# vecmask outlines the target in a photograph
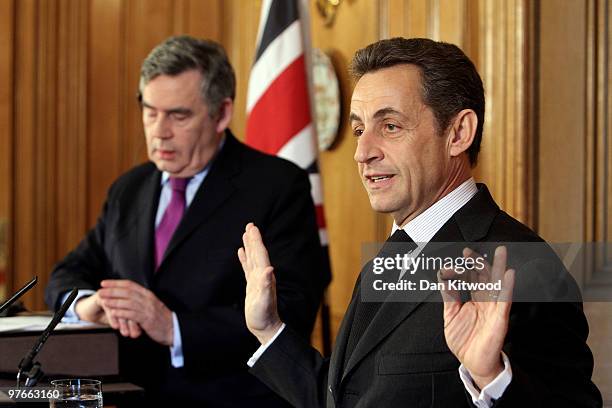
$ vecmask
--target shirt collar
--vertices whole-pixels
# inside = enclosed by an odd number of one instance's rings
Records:
[[[445,196],[436,202],[404,226],[403,229],[416,243],[425,243],[429,242],[448,220],[476,194],[478,189],[473,178],[470,178]],[[392,229],[392,234],[399,228],[394,221]]]

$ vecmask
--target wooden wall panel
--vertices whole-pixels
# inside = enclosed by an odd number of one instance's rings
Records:
[[[14,56],[15,68],[14,187],[8,194],[14,205],[13,220],[16,226],[13,231],[13,276],[16,286],[38,274],[40,282],[26,303],[33,309],[45,308],[42,298],[49,270],[58,257],[58,251],[66,252],[84,231],[84,151],[85,91],[82,87],[85,75],[86,44],[83,40],[85,24],[75,24],[82,20],[84,4],[78,1],[49,1],[40,3],[33,1],[18,2],[15,15],[15,49],[20,51]]]
[[[584,217],[585,205],[583,192],[585,176],[585,102],[586,88],[585,84],[586,38],[586,2],[541,2],[541,15],[548,18],[540,18],[540,77],[547,79],[539,81],[539,93],[541,97],[539,107],[539,204],[538,225],[540,234],[546,239],[558,242],[571,242],[584,239],[585,235]]]
[[[12,217],[12,207],[11,192],[13,184],[12,166],[13,162],[13,60],[14,48],[13,44],[14,38],[14,0],[0,0],[0,299],[6,298],[7,288],[11,286],[10,276],[7,272],[11,269],[9,264],[11,243],[9,241],[12,236],[11,230],[13,226]]]
[[[387,28],[383,27],[384,33],[384,37],[394,37],[399,36],[408,37],[435,38],[437,33],[435,22],[432,18],[437,2],[426,0],[388,0],[383,2],[387,16]]]
[[[488,113],[485,122],[485,133],[483,137],[482,160],[476,170],[476,175],[490,185],[493,193],[507,212],[529,225],[534,226],[534,208],[532,192],[534,176],[531,155],[535,145],[535,137],[532,116],[527,114],[533,103],[532,78],[531,66],[526,57],[532,50],[533,27],[531,24],[533,3],[521,0],[502,2],[483,1],[481,8],[482,12],[481,47],[480,57],[477,63],[484,77]]]
[[[123,82],[124,68],[123,49],[125,25],[122,16],[122,0],[92,0],[89,6],[88,29],[87,38],[90,51],[87,68],[87,123],[86,184],[87,192],[86,196],[87,226],[93,226],[99,214],[108,188],[122,169],[120,151],[127,136],[123,132],[126,116],[123,108],[128,104],[135,103],[133,92],[131,99]]]
[[[28,242],[30,255],[33,259],[33,269],[29,271],[17,269],[17,273],[29,273],[33,271],[42,278],[35,290],[37,295],[33,307],[37,309],[45,308],[40,301],[46,285],[46,273],[55,261],[55,242],[58,225],[56,216],[58,208],[57,197],[59,193],[57,182],[58,123],[57,119],[58,105],[57,100],[59,88],[57,80],[59,72],[58,57],[59,1],[52,0],[37,4],[37,21],[36,38],[35,93],[35,100],[36,122],[32,133],[18,135],[17,140],[28,139],[33,155],[27,159],[17,163],[18,166],[29,166],[33,160],[35,164],[35,171],[29,175],[32,179],[33,189],[23,191],[33,203],[32,213],[23,215],[31,216],[33,239]]]
[[[436,6],[434,10],[439,17],[434,19],[435,23],[434,38],[438,40],[458,44],[463,48],[465,44],[465,32],[469,30],[469,26],[465,24],[467,12],[467,0],[436,0],[432,3]]]
[[[220,41],[222,38],[223,21],[222,16],[226,2],[221,0],[188,0],[184,7],[185,12],[184,17],[186,24],[184,32],[187,32],[196,37],[215,39]]]
[[[249,77],[255,54],[257,33],[261,7],[261,0],[254,0],[246,2],[239,0],[225,0],[223,4],[223,20],[221,41],[235,70],[237,86],[233,118],[229,126],[239,140],[244,140],[246,124],[246,97]]]
[[[38,49],[37,37],[38,15],[36,4],[34,0],[16,1],[15,18],[15,50],[32,50],[28,52],[16,52],[14,58],[15,75],[14,138],[14,184],[11,198],[15,202],[13,214],[14,231],[12,252],[13,256],[12,269],[14,286],[27,280],[24,275],[30,276],[39,274],[36,259],[45,250],[40,247],[42,234],[36,229],[39,219],[36,215],[36,175],[40,173],[41,161],[36,152],[36,131],[39,127],[37,96],[38,83],[37,72],[38,55],[33,51]],[[31,307],[37,307],[42,293],[40,288],[44,286],[40,284],[23,299]]]
[[[55,160],[56,172],[50,171],[56,177],[55,192],[57,196],[56,223],[53,234],[55,247],[50,261],[55,262],[57,254],[68,253],[81,238],[88,225],[86,221],[87,197],[87,119],[87,100],[88,96],[87,81],[87,58],[88,54],[87,23],[88,3],[77,0],[61,1],[58,5],[57,44],[57,91],[54,115],[49,120],[57,130],[55,142],[55,155],[49,161]]]
[[[439,41],[451,42],[465,49],[465,45],[470,31],[476,29],[467,23],[469,17],[474,13],[473,9],[479,4],[473,0],[382,0],[386,14],[387,28],[383,28],[385,37],[391,37],[400,36],[408,38],[429,38]]]
[[[612,32],[610,25],[612,21],[612,7],[606,7],[607,2],[600,0],[588,2],[587,44],[586,103],[586,179],[593,182],[586,185],[586,202],[585,223],[587,240],[611,242],[612,238],[612,202],[610,198],[612,191],[612,134],[610,130],[612,126],[612,80],[612,43],[610,39]],[[606,264],[612,263],[609,257],[601,260]]]

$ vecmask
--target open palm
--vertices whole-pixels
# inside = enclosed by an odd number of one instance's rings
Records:
[[[450,349],[469,372],[476,383],[481,389],[494,379],[503,369],[501,352],[508,327],[509,315],[512,302],[512,293],[514,285],[514,270],[506,270],[507,252],[505,247],[498,247],[495,252],[493,266],[480,271],[475,279],[482,282],[487,281],[491,282],[502,281],[502,291],[472,291],[472,301],[462,303],[456,290],[443,290],[444,308],[444,331],[447,344]],[[448,280],[452,274],[452,271],[441,271],[441,277]],[[467,248],[464,252],[464,257],[471,257],[477,255]]]
[[[245,318],[248,329],[264,344],[275,334],[282,324],[277,309],[276,284],[274,269],[270,263],[268,253],[264,245],[259,229],[254,224],[250,223],[246,227],[243,236],[243,247],[238,250],[238,256],[245,274],[246,282],[245,311]]]

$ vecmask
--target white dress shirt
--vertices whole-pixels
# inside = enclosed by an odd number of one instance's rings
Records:
[[[477,192],[477,187],[474,179],[470,178],[424,211],[405,225],[402,228],[418,246],[411,256],[416,256],[452,216],[472,198]],[[459,368],[460,377],[474,404],[480,408],[490,408],[495,399],[499,399],[510,383],[512,378],[512,370],[507,356],[502,351],[502,357],[505,369],[489,384],[479,391],[475,385],[469,372],[462,364]],[[284,323],[273,338],[265,344],[260,346],[247,363],[251,368],[259,358],[285,328]],[[392,234],[400,227],[393,223]]]

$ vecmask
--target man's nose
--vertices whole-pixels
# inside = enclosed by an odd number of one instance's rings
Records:
[[[380,144],[380,138],[373,131],[364,131],[357,139],[357,145],[354,156],[354,160],[359,163],[369,163],[373,161],[382,159],[383,153]]]
[[[172,135],[171,127],[168,119],[164,115],[160,115],[152,125],[152,136],[163,139],[168,138]]]

